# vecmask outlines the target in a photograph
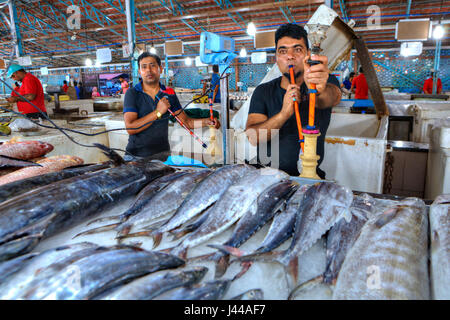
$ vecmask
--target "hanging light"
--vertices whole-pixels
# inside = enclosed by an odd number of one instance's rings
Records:
[[[247,52],[244,46],[240,51],[240,57],[244,58],[247,57]]]
[[[185,65],[187,66],[191,66],[192,64],[192,59],[189,57],[188,56],[185,60]]]
[[[85,65],[88,67],[91,67],[92,65],[92,60],[89,58],[88,57],[85,61]]]
[[[256,27],[254,23],[252,22],[250,22],[247,27],[247,34],[251,36],[255,36],[256,32]]]
[[[150,49],[150,53],[155,54],[156,54],[156,51],[155,47],[152,46]]]
[[[433,38],[437,40],[438,40],[443,38],[445,32],[444,27],[440,24],[439,24],[435,26],[433,30]]]

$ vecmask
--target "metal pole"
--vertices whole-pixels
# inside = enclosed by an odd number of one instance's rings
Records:
[[[9,1],[8,5],[9,9],[10,16],[11,22],[11,28],[12,38],[16,41],[15,50],[16,56],[18,59],[21,55],[22,57],[23,51],[21,42],[22,38],[21,36],[20,29],[16,23],[17,19],[18,21],[16,8],[13,4],[13,1]]]
[[[432,94],[437,94],[437,84],[439,69],[440,60],[441,48],[441,39],[440,39],[436,41],[435,57],[434,62],[433,87],[432,92]]]
[[[165,85],[168,86],[169,86],[169,66],[168,57],[166,54],[165,59]]]
[[[128,44],[130,49],[131,55],[131,62],[130,60],[131,66],[133,86],[138,83],[138,70],[137,61],[134,55],[135,45],[136,41],[135,28],[135,13],[134,0],[125,0],[126,8],[127,29],[128,39]]]
[[[325,5],[332,9],[333,9],[333,0],[325,0]]]
[[[408,0],[407,7],[407,9],[406,14],[409,19],[411,7],[411,2],[413,1],[409,0]]]
[[[220,81],[221,107],[220,120],[222,126],[223,140],[223,157],[224,165],[230,162],[228,158],[229,154],[228,150],[229,148],[228,134],[227,134],[229,126],[229,106],[228,83],[228,73],[222,79],[221,77]]]

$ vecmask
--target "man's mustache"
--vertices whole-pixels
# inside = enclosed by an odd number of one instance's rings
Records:
[[[301,76],[302,76],[303,72],[304,71],[299,71],[295,74],[294,75],[295,79],[296,79]],[[288,71],[287,73],[283,73],[283,77],[284,75],[290,82],[290,74]]]

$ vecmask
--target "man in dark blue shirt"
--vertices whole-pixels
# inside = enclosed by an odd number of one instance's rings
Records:
[[[266,83],[262,84],[257,87],[252,95],[247,122],[246,131],[250,144],[258,146],[258,161],[263,164],[276,167],[293,176],[299,176],[297,165],[299,157],[300,147],[299,138],[294,110],[294,99],[299,102],[299,111],[303,128],[307,128],[309,103],[308,87],[312,84],[316,84],[317,91],[316,98],[315,126],[319,128],[321,134],[318,139],[317,146],[317,153],[320,157],[318,162],[317,173],[321,178],[325,179],[325,173],[318,168],[324,157],[324,141],[331,117],[331,107],[335,106],[341,101],[341,93],[338,80],[329,73],[327,56],[310,56],[306,31],[300,26],[293,24],[286,24],[278,28],[275,35],[276,53],[276,62],[283,76]],[[290,84],[289,66],[294,65],[295,84]],[[323,62],[320,64],[310,66],[307,62],[309,58]],[[271,162],[261,161],[266,156],[265,151]],[[273,161],[275,154],[278,154],[278,164]],[[272,143],[273,138],[278,138],[279,144]],[[272,136],[272,133],[279,136]]]
[[[162,71],[161,60],[157,55],[145,52],[138,57],[139,73],[142,79],[138,84],[128,90],[125,95],[124,104],[124,119],[129,137],[126,151],[134,157],[144,157],[160,155],[160,160],[165,160],[170,153],[170,146],[168,136],[169,109],[189,128],[208,126],[214,124],[217,129],[221,125],[216,118],[213,123],[208,118],[200,119],[195,119],[188,117],[182,109],[179,101],[173,89],[166,87],[159,82]],[[126,161],[132,157],[125,157]]]

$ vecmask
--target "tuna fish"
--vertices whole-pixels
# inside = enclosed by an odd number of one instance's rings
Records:
[[[173,290],[155,298],[157,300],[220,300],[225,294],[231,284],[231,280],[217,280],[215,281],[211,281]]]
[[[52,151],[54,146],[46,142],[34,141],[8,141],[0,144],[0,155],[2,155],[14,158],[23,160],[27,160],[37,158],[42,156]]]
[[[195,231],[189,235],[176,247],[171,251],[175,254],[179,254],[184,258],[188,248],[196,246],[210,239],[226,230],[248,212],[256,213],[258,196],[268,187],[283,180],[287,180],[289,177],[285,172],[271,168],[262,168],[264,169],[252,170],[241,177],[238,181],[228,188],[222,196],[214,205],[205,222]]]
[[[284,182],[276,183],[269,187],[260,194],[257,200],[257,208],[256,212],[248,211],[237,223],[230,238],[222,245],[208,245],[222,250],[226,253],[220,252],[216,253],[212,258],[212,260],[217,261],[215,277],[217,278],[222,276],[226,271],[228,264],[229,256],[227,251],[239,247],[263,226],[271,220],[277,211],[278,211],[284,207],[288,198],[295,192],[298,186],[291,181],[282,181]]]
[[[431,242],[431,279],[432,295],[433,299],[442,300],[450,300],[450,194],[446,195],[442,195],[436,198],[430,208],[430,220]]]
[[[47,185],[51,183],[76,176],[81,175],[85,173],[96,171],[107,168],[111,166],[109,163],[105,163],[101,164],[97,164],[65,169],[57,172],[53,172],[9,183],[5,185],[0,186],[0,202],[4,201],[11,197],[19,195],[39,187]]]
[[[74,262],[61,270],[45,281],[41,281],[38,286],[28,292],[20,298],[33,300],[37,299],[56,300],[67,300],[90,299],[113,287],[118,286],[139,277],[153,272],[170,268],[175,268],[184,264],[184,261],[175,256],[159,252],[153,252],[131,247],[97,253],[90,255]]]
[[[151,274],[137,279],[125,285],[118,288],[108,295],[102,296],[101,300],[149,300],[175,288],[192,285],[200,281],[204,277],[208,270],[206,267],[194,267],[189,269],[179,269],[171,271],[163,271]]]
[[[0,185],[8,184],[9,183],[20,180],[40,175],[47,173],[59,171],[67,167],[76,166],[82,164],[83,160],[79,157],[62,155],[63,156],[53,156],[36,162],[41,166],[36,166],[23,168],[15,171],[4,176],[0,177]]]
[[[196,216],[215,203],[222,196],[229,186],[230,186],[238,180],[247,172],[257,170],[250,166],[242,164],[235,165],[230,165],[219,168],[210,175],[194,188],[194,189],[186,198],[177,210],[172,218],[165,224],[155,232],[155,238],[160,237],[163,232],[169,231],[175,229]]]
[[[39,253],[29,253],[16,258],[11,260],[0,263],[0,286],[6,280],[25,267],[31,259],[32,259]]]
[[[0,211],[0,261],[4,260],[6,255],[11,258],[9,242],[28,237],[36,237],[38,241],[64,230],[75,224],[100,212],[113,204],[137,193],[146,184],[156,178],[174,171],[175,170],[159,162],[148,162],[144,160],[111,168],[74,177],[51,184],[3,202]],[[36,244],[35,242],[21,248],[20,254],[29,252]]]
[[[6,265],[14,265],[18,263],[22,263],[18,271],[11,275],[0,284],[0,299],[17,299],[22,292],[27,289],[29,285],[39,277],[39,273],[55,263],[58,263],[66,259],[75,253],[89,249],[96,249],[99,247],[93,243],[83,242],[81,243],[73,244],[50,249],[40,253],[33,253],[10,260],[2,263],[1,266]],[[25,261],[23,257],[32,257]]]
[[[326,265],[325,272],[321,275],[300,285],[291,292],[289,299],[291,299],[298,291],[311,289],[316,284],[322,283],[334,286],[342,265],[347,254],[357,239],[365,222],[371,217],[373,208],[375,202],[373,198],[366,194],[359,196],[355,196],[351,207],[350,208],[352,215],[350,222],[348,222],[344,219],[339,220],[331,229],[328,233],[326,245]]]
[[[392,299],[396,300],[403,299],[429,299],[428,254],[428,222],[425,204],[422,200],[410,198],[377,213],[365,224],[357,241],[347,254],[339,274],[332,299]]]

